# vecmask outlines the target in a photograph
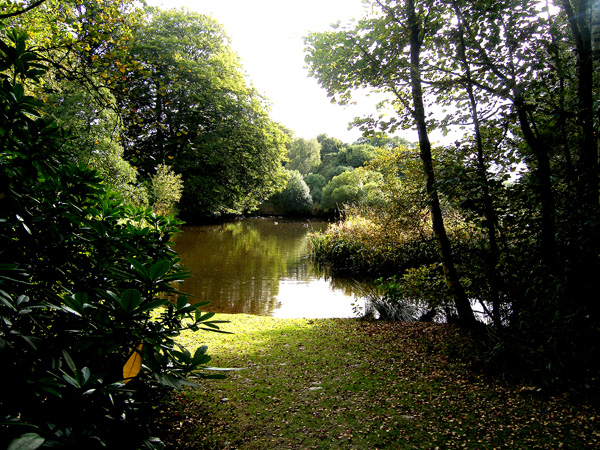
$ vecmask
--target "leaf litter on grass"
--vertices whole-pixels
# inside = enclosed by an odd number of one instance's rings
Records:
[[[230,336],[207,333],[182,336],[182,343],[190,349],[207,344],[215,366],[244,369],[230,374],[226,380],[202,381],[199,388],[176,392],[161,406],[162,418],[156,425],[156,431],[172,449],[434,449],[577,449],[600,448],[598,412],[590,403],[574,403],[564,396],[542,398],[533,386],[503,384],[490,379],[463,360],[454,357],[456,345],[464,341],[455,327],[440,324],[372,322],[353,319],[280,319],[243,315],[222,315],[231,322],[221,328],[236,333]]]

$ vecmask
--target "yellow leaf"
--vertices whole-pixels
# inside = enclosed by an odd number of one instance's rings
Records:
[[[137,376],[141,369],[142,363],[142,356],[141,352],[143,347],[143,343],[140,343],[137,349],[133,349],[129,358],[125,364],[123,368],[123,378],[125,383],[129,382],[129,381]]]

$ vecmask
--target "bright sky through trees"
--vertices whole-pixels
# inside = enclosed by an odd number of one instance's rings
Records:
[[[345,107],[331,104],[324,90],[320,88],[316,80],[309,78],[305,69],[303,36],[310,31],[324,31],[330,28],[330,24],[340,21],[344,23],[354,18],[359,18],[364,14],[362,0],[306,0],[301,2],[280,0],[175,0],[168,1],[151,0],[149,4],[166,8],[182,7],[211,16],[223,24],[232,41],[232,48],[238,52],[248,77],[259,91],[269,99],[272,105],[272,119],[293,130],[297,137],[312,139],[322,132],[350,143],[362,135],[358,130],[348,131],[348,124],[356,116],[371,113],[375,100],[365,99],[355,106]]]

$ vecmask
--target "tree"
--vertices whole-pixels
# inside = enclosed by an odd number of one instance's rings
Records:
[[[101,0],[48,0],[41,2],[29,2],[31,7],[26,14],[20,14],[10,19],[8,24],[28,31],[29,39],[35,44],[37,52],[49,66],[48,76],[75,81],[105,102],[98,88],[103,87],[110,87],[137,63],[126,56],[126,49],[131,39],[131,28],[140,18],[141,11],[136,3],[130,0],[116,0],[108,2]]]
[[[31,8],[25,8],[27,14],[18,14],[11,19],[12,25],[27,31],[31,44],[49,68],[45,73],[43,83],[29,84],[28,88],[43,99],[46,106],[45,112],[53,116],[61,127],[71,133],[65,140],[64,150],[69,153],[73,161],[90,166],[99,171],[110,188],[122,195],[126,202],[137,205],[147,205],[147,191],[141,184],[136,171],[123,157],[122,126],[112,91],[113,84],[136,63],[123,55],[131,37],[130,28],[139,18],[139,10],[127,0],[106,3],[100,0],[63,1],[48,0],[44,2],[30,2]],[[110,75],[110,67],[121,68]]]
[[[524,355],[521,361],[536,361],[536,367],[572,367],[571,376],[589,372],[585,364],[594,365],[599,349],[586,343],[596,340],[600,313],[590,272],[599,270],[600,229],[598,193],[598,116],[592,105],[598,103],[598,92],[591,81],[594,67],[592,31],[595,11],[590,2],[549,2],[510,0],[504,2],[447,0],[402,1],[374,0],[374,13],[351,26],[324,33],[312,33],[307,39],[309,68],[336,102],[348,102],[354,90],[367,88],[388,94],[387,104],[397,111],[396,117],[372,116],[355,121],[366,131],[394,132],[398,127],[417,127],[419,144],[432,220],[444,262],[449,288],[455,286],[454,299],[462,321],[473,322],[450,261],[458,261],[455,267],[481,281],[478,290],[490,301],[494,323],[514,335],[501,344]],[[444,220],[453,209],[472,228],[483,232],[479,247],[465,250],[478,257],[466,261],[444,236]],[[452,126],[464,130],[464,137],[438,151],[432,147],[427,134],[434,129],[446,130]],[[573,357],[572,342],[578,342],[578,357]],[[517,350],[507,342],[518,342],[526,344]],[[509,175],[516,167],[523,169],[515,178]]]
[[[319,134],[316,139],[321,146],[321,160],[325,161],[328,155],[335,155],[347,145],[335,137],[330,137],[326,134]]]
[[[355,168],[361,167],[374,158],[375,154],[375,148],[367,144],[350,145],[341,150],[336,156],[337,165],[344,166],[349,166]]]
[[[322,190],[327,182],[324,176],[320,174],[312,173],[304,176],[304,180],[310,190],[311,197],[314,203],[320,203],[321,199]]]
[[[316,139],[308,140],[301,138],[295,138],[290,144],[287,157],[288,157],[289,161],[286,165],[287,170],[297,170],[303,175],[313,172],[321,163],[321,146]]]
[[[423,100],[421,54],[425,39],[430,39],[441,26],[444,16],[436,2],[420,2],[418,11],[412,0],[392,5],[384,2],[377,2],[383,12],[383,16],[361,21],[355,30],[312,34],[307,41],[310,45],[307,61],[311,66],[311,74],[315,75],[333,97],[338,96],[342,102],[350,98],[352,90],[361,87],[369,87],[373,89],[385,89],[396,97],[394,101],[409,111],[418,131],[421,156],[429,198],[433,228],[437,238],[448,286],[453,295],[460,319],[466,325],[472,326],[475,321],[471,307],[455,267],[451,246],[445,228],[436,187],[425,109]]]
[[[336,212],[346,206],[360,203],[368,205],[380,202],[381,198],[381,191],[382,177],[380,173],[375,172],[362,169],[357,169],[350,171],[346,171],[332,178],[323,189],[321,199],[321,206],[324,212]]]
[[[325,167],[326,171],[322,174],[327,182],[329,181],[336,176],[341,174],[344,172],[351,171],[355,168],[348,166],[333,165],[335,166]]]
[[[157,164],[170,164],[177,173],[181,173],[185,184],[181,207],[183,215],[214,214],[251,210],[283,184],[281,165],[287,138],[282,129],[270,120],[264,103],[255,90],[247,85],[237,57],[228,45],[228,39],[222,27],[210,17],[186,11],[150,9],[145,22],[134,30],[134,41],[130,49],[130,57],[141,62],[141,66],[128,73],[121,84],[122,92],[118,97],[126,128],[125,148],[127,157],[135,163],[143,173],[152,174]]]
[[[272,205],[277,213],[281,213],[295,215],[305,215],[313,213],[313,201],[311,197],[309,188],[300,174],[297,170],[288,171],[288,179],[283,190],[273,195],[267,202]]]
[[[127,203],[138,206],[147,206],[148,198],[146,189],[138,183],[136,170],[123,158],[124,150],[121,144],[121,136],[122,128],[118,117],[115,111],[103,104],[79,83],[66,81],[55,87],[54,91],[46,97],[46,109],[63,129],[69,132],[70,136],[66,140],[63,147],[64,151],[68,153],[74,162],[93,168],[101,174],[107,186],[122,196]],[[112,94],[104,88],[98,88],[103,98],[114,100]]]
[[[47,0],[35,0],[28,2],[24,4],[17,4],[10,0],[8,0],[2,3],[3,12],[0,15],[0,20],[4,20],[13,17],[19,16],[43,4]]]
[[[405,139],[397,136],[389,136],[384,133],[379,132],[368,136],[362,136],[356,140],[354,144],[357,145],[367,144],[373,147],[383,147],[387,148],[402,147],[407,147],[409,148],[415,145]]]

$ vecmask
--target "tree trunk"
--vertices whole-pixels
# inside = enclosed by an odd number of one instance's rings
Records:
[[[461,324],[470,327],[475,326],[476,320],[469,301],[462,285],[455,265],[450,242],[447,236],[437,190],[435,186],[435,176],[430,143],[427,130],[420,71],[420,62],[421,42],[419,25],[415,9],[414,0],[406,0],[408,26],[410,30],[410,56],[411,60],[410,77],[414,108],[413,113],[419,135],[420,153],[426,179],[426,188],[429,199],[433,227],[442,260],[446,281],[454,300]]]
[[[600,243],[599,231],[600,225],[599,186],[599,156],[598,139],[594,132],[594,91],[593,87],[594,69],[599,70],[600,60],[600,1],[579,0],[576,12],[570,0],[562,0],[561,4],[568,18],[571,32],[575,42],[578,92],[577,124],[580,128],[579,144],[576,149],[577,191],[579,198],[579,207],[576,211],[576,217],[579,227],[578,233],[575,237],[578,244],[570,269],[572,275],[569,279],[571,300],[585,306],[587,311],[592,313],[596,318],[600,317],[600,303],[595,300],[597,296],[594,280],[584,274],[597,272],[600,265],[598,250]]]
[[[543,264],[547,267],[551,274],[554,274],[557,268],[556,234],[555,213],[555,201],[552,186],[550,159],[545,143],[533,133],[524,102],[520,91],[517,87],[514,91],[514,101],[521,130],[527,144],[532,151],[537,161],[537,167],[535,171],[538,185],[537,189],[540,196],[542,216],[541,231],[541,253]]]
[[[465,86],[468,94],[471,114],[474,130],[477,153],[477,175],[481,186],[484,205],[485,227],[487,232],[489,245],[488,275],[490,286],[492,306],[492,318],[495,326],[501,326],[500,303],[500,290],[501,280],[498,272],[499,248],[496,233],[496,225],[498,221],[490,194],[488,177],[484,154],[477,103],[473,88],[471,69],[466,56],[464,37],[463,17],[458,5],[454,0],[453,5],[457,16],[459,29],[458,56],[464,70],[466,81]]]

